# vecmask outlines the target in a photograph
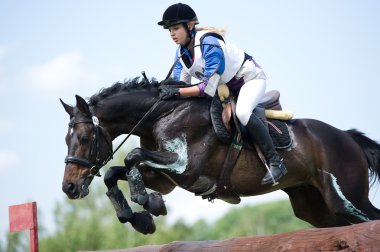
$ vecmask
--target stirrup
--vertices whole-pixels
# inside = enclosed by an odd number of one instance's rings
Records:
[[[272,182],[272,186],[275,186],[279,184],[280,183],[276,181],[273,176],[267,163],[268,162],[265,162],[265,166],[267,170],[271,177],[273,184]]]
[[[267,162],[264,162],[264,164],[272,180],[272,186],[275,186],[279,184],[279,182],[275,180],[273,175],[269,167]],[[281,171],[279,172],[283,175],[279,178],[281,178],[287,173],[285,172],[284,174],[282,167],[283,163],[283,159],[281,159],[279,164],[278,169]]]

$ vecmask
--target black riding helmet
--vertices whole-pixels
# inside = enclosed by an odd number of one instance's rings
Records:
[[[195,21],[197,25],[199,23],[196,14],[193,9],[189,6],[185,4],[179,3],[178,3],[168,7],[164,13],[162,19],[162,21],[158,22],[158,25],[163,26],[164,29],[167,29],[172,26],[178,24],[182,23],[186,23],[190,21]]]

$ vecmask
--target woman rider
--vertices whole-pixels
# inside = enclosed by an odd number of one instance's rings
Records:
[[[193,9],[186,4],[178,3],[168,7],[164,13],[162,19],[158,24],[164,28],[169,30],[171,38],[179,47],[176,53],[176,58],[182,55],[174,68],[172,76],[174,80],[183,81],[189,84],[191,83],[191,77],[197,78],[203,82],[195,86],[177,88],[169,87],[160,87],[160,97],[163,99],[168,99],[180,96],[214,96],[219,82],[225,82],[232,92],[240,92],[237,98],[236,113],[239,121],[243,124],[254,143],[258,144],[265,157],[269,167],[269,170],[262,180],[261,184],[269,184],[273,181],[272,177],[277,181],[287,173],[286,167],[275,149],[274,145],[267,129],[261,120],[256,116],[252,112],[264,95],[266,87],[266,77],[261,67],[247,54],[239,48],[232,44],[219,34],[214,32],[210,33],[210,29],[195,29],[195,25],[199,23],[196,15]]]

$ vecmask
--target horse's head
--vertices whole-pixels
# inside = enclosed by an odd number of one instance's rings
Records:
[[[112,141],[109,135],[105,129],[99,125],[98,119],[91,112],[89,106],[83,98],[77,95],[76,98],[77,103],[75,107],[65,104],[61,99],[61,102],[66,111],[70,116],[69,128],[65,139],[68,147],[68,153],[65,159],[66,166],[62,185],[62,189],[70,199],[76,199],[85,197],[89,192],[88,188],[94,176],[98,175],[100,169],[112,156]]]

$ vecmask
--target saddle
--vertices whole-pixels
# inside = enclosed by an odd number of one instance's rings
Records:
[[[229,144],[233,142],[238,143],[243,142],[245,148],[253,148],[253,144],[247,134],[245,129],[238,120],[235,113],[236,103],[235,98],[229,94],[228,87],[221,84],[218,89],[218,96],[214,97],[211,103],[210,111],[211,119],[215,133],[221,142]],[[293,114],[288,111],[283,111],[280,102],[280,92],[276,90],[273,90],[266,93],[263,99],[253,111],[256,116],[261,119],[268,128],[274,144],[277,149],[288,148],[291,144],[291,140],[286,122],[293,118]],[[242,141],[244,139],[247,141]]]
[[[260,158],[264,162],[265,158],[259,149],[251,141],[245,129],[238,120],[235,113],[236,103],[235,98],[230,94],[227,86],[224,84],[218,86],[218,96],[214,97],[211,103],[210,112],[212,123],[216,134],[219,140],[224,143],[230,144],[221,172],[214,191],[202,196],[202,198],[213,201],[216,197],[232,204],[236,204],[240,203],[240,197],[233,189],[230,183],[230,176],[238,158],[242,148],[254,149],[255,148]],[[267,126],[273,142],[277,149],[281,149],[290,147],[292,143],[287,124],[287,121],[291,120],[293,116],[292,112],[283,111],[279,100],[280,94],[277,90],[273,90],[266,93],[260,104],[254,109],[253,113],[261,119]]]

